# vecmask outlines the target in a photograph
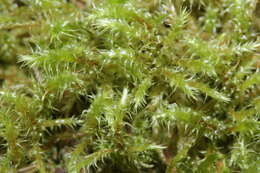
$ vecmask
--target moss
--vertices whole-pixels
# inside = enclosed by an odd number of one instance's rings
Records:
[[[192,172],[196,173],[259,172],[259,132],[260,98],[259,61],[260,42],[258,37],[259,29],[258,0],[252,0],[176,0],[109,0],[105,1],[93,0],[2,0],[0,4],[0,151],[0,168],[2,172],[19,173],[35,172],[44,173],[65,171],[69,173],[90,172]]]

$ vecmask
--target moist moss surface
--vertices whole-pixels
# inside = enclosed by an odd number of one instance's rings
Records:
[[[260,157],[259,119],[260,111],[260,42],[259,38],[260,24],[260,2],[254,0],[103,0],[0,0],[0,173],[27,173],[31,172],[46,173],[99,173],[212,173],[259,173]]]

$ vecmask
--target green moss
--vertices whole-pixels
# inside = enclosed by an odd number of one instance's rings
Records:
[[[0,168],[2,172],[19,173],[35,172],[44,173],[54,172],[57,167],[69,173],[90,172],[159,172],[178,172],[211,173],[246,172],[255,173],[259,172],[260,157],[259,152],[260,79],[259,71],[260,63],[259,18],[257,11],[259,4],[258,0],[175,0],[109,0],[105,1],[93,0],[2,0],[0,5]]]

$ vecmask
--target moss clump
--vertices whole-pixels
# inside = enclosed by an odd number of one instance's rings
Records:
[[[105,1],[83,0],[2,0],[0,4],[0,75],[1,79],[0,98],[0,168],[3,173],[37,172],[42,173],[64,171],[68,173],[91,172],[123,172],[127,173],[144,172],[157,172],[218,173],[239,172],[258,173],[260,161],[259,153],[260,75],[259,71],[260,63],[260,42],[258,38],[259,22],[257,11],[259,4],[257,0],[145,0],[109,0]]]

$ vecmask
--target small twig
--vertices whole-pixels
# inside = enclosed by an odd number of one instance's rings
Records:
[[[22,168],[18,170],[17,169],[17,173],[33,173],[37,171],[36,165],[30,165],[30,166]]]
[[[33,69],[35,76],[36,80],[41,83],[43,80],[43,78],[40,72],[37,68],[33,67]]]

